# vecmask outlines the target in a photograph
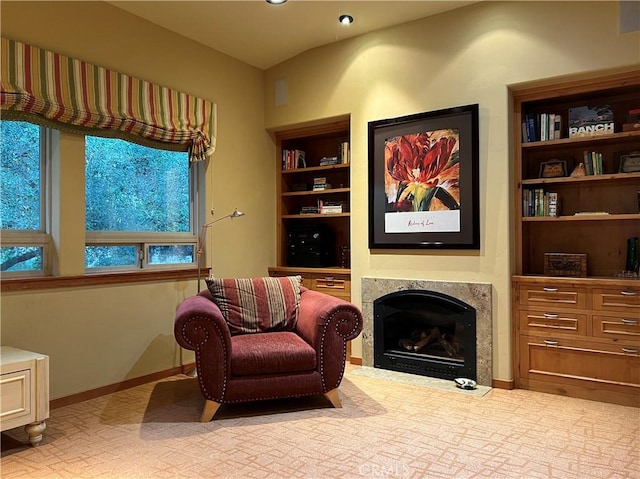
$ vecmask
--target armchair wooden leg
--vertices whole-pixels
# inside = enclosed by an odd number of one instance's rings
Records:
[[[210,400],[206,400],[205,404],[201,415],[200,422],[206,423],[210,421],[213,417],[217,411],[221,404]]]
[[[325,393],[324,396],[331,402],[335,409],[336,408],[341,408],[342,406],[341,401],[339,395],[338,388],[332,390]]]

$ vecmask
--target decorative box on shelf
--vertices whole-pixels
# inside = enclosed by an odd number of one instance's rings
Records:
[[[587,277],[587,254],[552,253],[544,253],[544,274],[548,276]]]

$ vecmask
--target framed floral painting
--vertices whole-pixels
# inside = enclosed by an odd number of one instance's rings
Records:
[[[480,249],[479,218],[479,131],[478,104],[469,105],[389,119],[373,121],[368,123],[369,175],[369,248],[376,249],[413,248]]]

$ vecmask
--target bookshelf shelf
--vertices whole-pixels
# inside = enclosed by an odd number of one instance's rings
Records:
[[[629,131],[604,135],[588,137],[566,138],[562,138],[557,140],[537,141],[533,142],[521,143],[521,147],[524,149],[555,149],[564,147],[568,147],[572,148],[577,146],[586,145],[590,147],[597,144],[616,143],[620,143],[637,141],[640,137],[640,131]]]
[[[300,191],[286,192],[282,193],[282,197],[297,196],[312,196],[330,194],[334,194],[349,193],[351,188],[332,188],[330,189],[313,191],[311,190]]]
[[[297,175],[301,173],[318,172],[337,170],[344,170],[348,171],[350,167],[350,164],[339,164],[335,165],[318,166],[302,168],[282,170],[282,175]]]
[[[544,216],[523,217],[522,222],[545,222],[590,221],[636,221],[640,222],[640,214],[587,214],[583,215],[559,216],[558,217]]]
[[[285,219],[305,219],[303,220],[323,218],[322,219],[335,217],[336,218],[345,218],[350,216],[349,211],[344,213],[319,214],[312,213],[306,214],[299,214],[283,215],[282,218]]]
[[[627,181],[633,181],[637,182],[640,181],[640,173],[614,173],[612,174],[592,175],[577,177],[542,178],[523,179],[521,182],[522,185],[534,185],[557,184],[570,183],[593,182],[603,182],[612,181],[616,182]]]

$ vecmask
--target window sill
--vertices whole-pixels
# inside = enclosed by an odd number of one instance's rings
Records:
[[[3,279],[0,283],[1,293],[9,292],[26,291],[48,289],[58,289],[117,284],[123,284],[145,282],[153,282],[190,279],[199,277],[197,269],[182,269],[178,270],[146,271],[89,274],[80,276],[56,276],[29,278]],[[202,279],[208,277],[211,268],[201,268]]]

